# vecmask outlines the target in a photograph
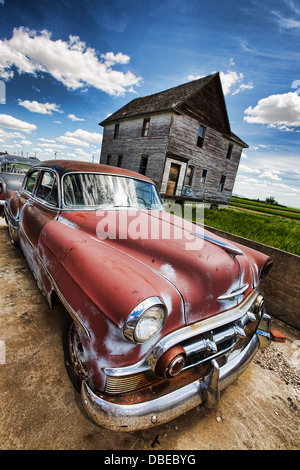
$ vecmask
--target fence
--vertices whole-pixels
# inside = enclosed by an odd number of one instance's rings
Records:
[[[210,227],[205,227],[210,231],[215,234],[229,240],[249,247],[268,255],[273,261],[273,266],[269,274],[265,279],[261,281],[260,290],[265,299],[265,303],[267,311],[270,315],[281,320],[300,331],[300,256],[294,255],[260,243],[247,239]]]

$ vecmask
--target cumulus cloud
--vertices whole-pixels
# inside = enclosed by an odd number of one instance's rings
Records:
[[[227,72],[220,72],[220,78],[222,85],[224,95],[230,94],[234,95],[246,90],[254,88],[253,82],[244,83],[244,77],[243,73],[237,73],[236,71],[232,71],[228,70]],[[188,75],[188,80],[194,80],[199,79],[204,77],[201,75],[196,76],[192,75]],[[230,62],[233,66],[234,64],[233,59],[231,57]]]
[[[21,120],[17,119],[10,115],[1,114],[0,117],[0,126],[7,128],[21,131],[26,133],[30,133],[36,130],[38,128],[33,124],[31,124]]]
[[[102,139],[102,135],[97,133],[92,133],[81,129],[77,129],[77,130],[73,132],[67,131],[64,135],[57,138],[60,141],[68,144],[81,146],[82,147],[89,147],[90,142],[96,144],[100,144]]]
[[[13,65],[17,70],[19,74],[26,73],[35,75],[39,72],[47,72],[70,89],[74,90],[88,86],[92,86],[114,96],[124,95],[125,91],[132,91],[132,87],[139,85],[142,79],[129,71],[125,73],[111,69],[116,64],[128,64],[130,57],[121,53],[115,54],[111,52],[104,54],[99,58],[95,49],[89,47],[76,36],[69,35],[69,41],[51,40],[51,33],[45,30],[39,32],[22,27],[14,29],[12,39],[0,41],[0,71],[2,78],[8,79],[14,77]]]
[[[19,99],[18,104],[24,107],[31,112],[35,113],[44,114],[52,114],[52,111],[63,113],[59,106],[54,103],[40,103],[36,101],[23,100]]]
[[[245,111],[245,115],[244,120],[249,123],[266,124],[270,127],[276,127],[282,130],[291,130],[291,127],[295,127],[300,126],[300,96],[295,92],[290,92],[283,94],[271,95],[268,97],[260,100],[254,108],[250,106]]]
[[[79,118],[73,114],[69,114],[67,117],[73,121],[86,121],[82,118]]]
[[[250,173],[259,174],[261,173],[259,169],[255,168],[251,168],[248,166],[244,164],[240,164],[239,166],[239,170],[244,171],[242,172]]]
[[[233,95],[240,93],[242,91],[253,88],[253,84],[252,82],[244,83],[244,76],[242,73],[238,73],[234,71],[227,71],[227,73],[221,72],[220,73],[220,77],[222,84],[224,94],[226,95],[230,93]]]

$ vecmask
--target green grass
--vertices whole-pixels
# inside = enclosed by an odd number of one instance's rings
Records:
[[[300,209],[286,207],[284,206],[267,204],[259,201],[250,200],[232,197],[230,202],[230,206],[259,212],[272,215],[276,215],[287,218],[300,221]]]
[[[284,217],[276,215],[267,215],[263,213],[255,213],[231,207],[227,209],[217,210],[204,209],[204,224],[234,234],[295,254],[300,255],[300,221],[291,217]]]

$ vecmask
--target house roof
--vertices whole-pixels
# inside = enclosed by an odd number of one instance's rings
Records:
[[[186,83],[158,93],[139,98],[134,99],[98,124],[103,126],[126,119],[132,118],[143,115],[147,115],[155,113],[179,110],[188,101],[204,89],[209,84],[214,81],[218,89],[218,98],[224,124],[223,136],[229,138],[244,147],[248,147],[248,145],[231,132],[224,96],[220,79],[218,72],[214,74],[195,80]]]
[[[197,92],[213,78],[218,74],[214,74],[209,76],[180,85],[158,93],[139,98],[133,100],[101,122],[99,124],[103,126],[109,123],[120,120],[125,119],[143,114],[148,114],[158,112],[171,110],[177,107],[190,96]]]

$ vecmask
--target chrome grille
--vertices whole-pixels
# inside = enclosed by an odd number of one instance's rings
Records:
[[[249,322],[258,323],[259,317],[250,311],[247,311],[238,321],[230,323],[190,338],[181,341],[180,344],[185,350],[187,354],[187,361],[183,371],[216,358],[221,357],[225,358],[236,346],[237,342],[241,339],[248,339],[245,337],[249,335],[246,331]],[[126,375],[107,375],[106,380],[105,393],[114,395],[132,392],[139,389],[153,385],[162,379],[156,376],[150,367],[148,370]],[[252,330],[256,329],[255,323]]]
[[[105,392],[109,394],[120,394],[129,392],[148,386],[152,385],[155,381],[155,377],[152,371],[139,373],[133,375],[120,377],[118,376],[107,376]]]

